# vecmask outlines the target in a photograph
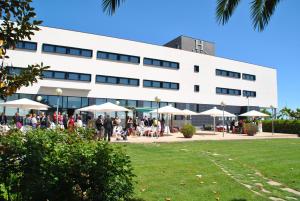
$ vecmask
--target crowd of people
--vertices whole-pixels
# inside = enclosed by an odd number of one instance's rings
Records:
[[[38,129],[36,128],[45,129],[52,129],[56,128],[65,129],[72,131],[76,128],[86,127],[89,128],[95,128],[96,130],[95,135],[97,139],[104,139],[110,141],[112,136],[115,135],[119,141],[120,139],[127,140],[127,136],[134,135],[154,136],[158,137],[163,135],[165,128],[165,121],[163,117],[160,119],[152,118],[145,116],[141,119],[129,117],[125,120],[127,122],[122,122],[120,118],[117,116],[113,118],[108,115],[104,116],[101,115],[94,119],[90,116],[88,116],[86,121],[83,123],[81,115],[78,114],[74,115],[68,115],[60,112],[47,115],[43,112],[37,114],[35,113],[29,113],[24,117],[20,116],[17,111],[12,118],[12,124],[14,124],[16,128],[21,129]],[[8,120],[5,114],[3,112],[0,117],[0,125],[8,125]]]

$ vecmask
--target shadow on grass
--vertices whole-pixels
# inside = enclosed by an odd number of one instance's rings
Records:
[[[242,198],[235,198],[233,199],[229,200],[231,201],[248,201],[246,199]]]
[[[132,198],[127,201],[147,201],[141,198]]]

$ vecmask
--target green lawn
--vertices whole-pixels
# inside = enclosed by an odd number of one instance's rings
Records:
[[[285,199],[292,197],[300,200],[300,196],[281,190],[281,188],[289,187],[300,192],[300,139],[276,139],[274,140],[255,140],[233,141],[206,141],[179,143],[143,144],[125,144],[124,146],[131,158],[136,176],[136,196],[147,201],[171,200],[173,201],[224,200],[238,201],[251,200],[269,200],[269,197],[275,197]],[[280,182],[282,185],[278,187],[267,183],[270,180]]]

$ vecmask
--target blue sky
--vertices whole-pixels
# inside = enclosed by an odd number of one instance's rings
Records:
[[[293,108],[300,107],[299,101],[300,99],[300,42],[299,38],[300,34],[300,28],[299,24],[300,14],[299,10],[300,6],[300,0],[288,1],[282,1],[279,5],[268,26],[264,32],[258,32],[253,30],[251,22],[249,6],[250,0],[243,0],[231,19],[227,25],[223,26],[217,24],[215,18],[215,11],[216,1],[208,0],[190,0],[186,1],[178,0],[127,0],[114,16],[108,16],[102,12],[101,4],[102,0],[34,0],[34,5],[39,19],[44,20],[43,25],[87,32],[161,45],[179,35],[185,35],[206,40],[216,42],[216,52],[217,56],[248,62],[260,65],[272,67],[277,69],[278,77],[278,91],[279,107],[287,106]]]

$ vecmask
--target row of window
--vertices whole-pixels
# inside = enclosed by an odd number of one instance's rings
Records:
[[[216,69],[216,74],[217,76],[221,76],[235,78],[240,79],[241,77],[241,73],[230,71],[218,69]],[[242,77],[242,79],[247,80],[255,81],[256,80],[256,76],[254,75],[248,74],[244,74],[243,72]],[[195,70],[195,66],[194,69],[195,73],[196,72]]]
[[[91,74],[87,74],[77,73],[69,72],[55,71],[45,70],[47,71],[43,71],[43,78],[54,79],[74,80],[79,81],[85,81],[90,82],[91,80]]]
[[[37,49],[37,44],[36,42],[20,41],[16,43],[16,47],[14,48],[19,49],[23,49],[27,50],[36,51]]]
[[[167,61],[163,60],[159,60],[150,58],[144,58],[143,63],[145,65],[147,65],[161,67],[175,69],[179,69],[179,63],[175,62]]]
[[[218,69],[216,69],[216,75],[219,76],[229,77],[234,78],[238,78],[238,80],[241,76],[241,74],[237,72],[230,71]]]
[[[114,53],[108,52],[98,51],[97,53],[97,57],[98,59],[102,59],[116,61],[126,62],[138,64],[140,63],[140,57],[136,56],[127,55]]]
[[[77,56],[88,57],[92,57],[93,50],[84,49],[69,47],[62,46],[49,44],[43,44],[42,49],[43,52],[53,53],[64,54]]]
[[[157,88],[167,89],[178,90],[179,88],[179,83],[168,82],[158,81],[149,80],[145,80],[143,81],[143,85],[144,87]]]
[[[122,85],[139,86],[139,79],[130,78],[118,77],[110,76],[100,75],[96,75],[96,82],[99,83],[104,83],[111,84]]]
[[[237,89],[233,89],[223,88],[217,87],[216,89],[216,93],[218,94],[222,94],[231,95],[240,96],[241,94],[241,90]],[[256,97],[256,93],[255,91],[251,91],[243,90],[243,96],[246,97]]]

